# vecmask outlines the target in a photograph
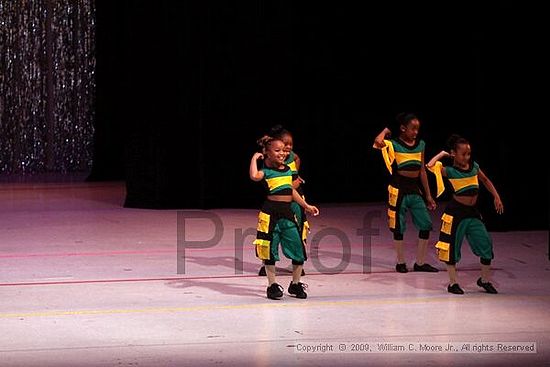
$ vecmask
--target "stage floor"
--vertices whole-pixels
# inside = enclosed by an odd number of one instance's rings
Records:
[[[479,275],[479,263],[465,242],[458,275],[465,295],[453,295],[446,292],[447,274],[432,250],[428,262],[442,270],[438,273],[396,273],[391,235],[385,226],[383,203],[319,205],[321,215],[310,219],[309,256],[302,281],[308,284],[308,300],[290,298],[286,292],[291,277],[287,258],[278,263],[278,279],[286,294],[279,302],[266,299],[266,278],[256,275],[260,265],[252,246],[257,210],[227,209],[204,211],[149,210],[123,208],[124,184],[119,182],[89,183],[3,183],[0,187],[0,366],[401,366],[550,366],[550,263],[548,259],[548,231],[492,233],[495,249],[493,281],[500,294],[485,294],[475,283]],[[409,269],[414,262],[416,235],[411,226],[405,237]],[[434,231],[429,242],[433,245],[438,234]],[[435,228],[439,226],[439,215],[435,214]]]

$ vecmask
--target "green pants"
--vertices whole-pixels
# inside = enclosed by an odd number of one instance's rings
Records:
[[[454,244],[451,247],[451,251],[453,252],[455,261],[459,262],[461,258],[461,248],[464,237],[466,237],[472,251],[475,255],[483,259],[493,259],[493,250],[491,237],[489,235],[483,222],[477,218],[466,218],[461,220],[456,231]]]
[[[432,221],[424,201],[420,195],[414,194],[408,194],[403,196],[403,197],[398,208],[398,218],[399,224],[398,228],[400,233],[404,234],[406,230],[406,214],[410,210],[413,223],[419,231],[428,231],[432,229]]]
[[[273,231],[273,236],[270,248],[271,260],[279,261],[279,245],[280,243],[284,256],[290,259],[301,262],[305,261],[305,255],[304,246],[298,229],[296,223],[285,218],[279,219]]]
[[[279,260],[279,245],[282,247],[284,255],[296,262],[304,262],[307,258],[304,244],[301,237],[300,226],[296,218],[295,210],[290,202],[279,202],[266,200],[258,215],[258,220],[256,240],[254,242],[257,257],[264,261],[274,262]]]
[[[465,236],[468,241],[470,247],[475,255],[481,258],[482,263],[489,262],[494,258],[492,240],[483,222],[479,213],[475,207],[461,204],[453,200],[447,206],[441,218],[441,227],[439,236],[439,240],[436,245],[439,259],[449,264],[456,264],[461,258],[461,247]]]

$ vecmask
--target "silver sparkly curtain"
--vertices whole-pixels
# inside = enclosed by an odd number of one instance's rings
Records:
[[[95,9],[94,0],[0,0],[0,173],[30,174],[48,172],[77,172],[88,171],[91,167],[94,112],[93,108],[95,85],[94,77],[95,63],[94,49]]]

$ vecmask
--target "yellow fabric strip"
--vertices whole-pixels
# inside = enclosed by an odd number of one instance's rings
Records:
[[[450,182],[455,192],[460,191],[460,190],[470,186],[477,187],[479,187],[478,179],[477,175],[469,177],[448,179]]]
[[[395,207],[397,202],[399,191],[399,189],[394,187],[390,185],[388,185],[388,193],[389,193],[388,197],[388,201],[389,205]]]
[[[442,222],[441,223],[441,232],[446,234],[451,235],[452,230],[452,226],[454,217],[445,213],[444,213],[441,218]]]
[[[266,179],[270,192],[271,192],[280,187],[284,185],[288,185],[292,186],[292,178],[289,174],[288,176],[274,177],[275,178]]]
[[[269,240],[257,239],[253,242],[254,245],[263,246],[268,246],[270,245],[270,241]]]
[[[388,209],[387,213],[388,217],[388,225],[390,229],[395,229],[396,223],[396,213],[394,210]]]
[[[392,142],[388,140],[384,140],[385,144],[385,145],[381,150],[384,161],[387,168],[390,173],[391,175],[392,173],[392,167],[391,167],[395,159],[395,153]]]
[[[439,161],[438,160],[433,167],[427,167],[429,171],[433,173],[435,175],[436,181],[437,193],[437,197],[438,197],[444,192],[445,188],[442,173],[443,164]]]
[[[450,256],[450,244],[446,242],[438,241],[435,246],[437,250],[438,258],[442,261],[449,261]]]
[[[257,231],[265,233],[269,233],[270,215],[268,214],[260,211],[258,217]]]
[[[296,162],[294,161],[290,162],[289,164],[287,164],[290,168],[292,172],[297,172]]]
[[[411,153],[406,153],[398,152],[396,153],[395,154],[395,158],[396,160],[398,165],[401,165],[407,162],[411,161],[418,162],[420,163],[422,158],[422,154],[421,152]]]
[[[256,248],[258,256],[261,260],[268,260],[270,257],[270,241],[267,240],[257,239],[254,241],[254,245],[256,245]]]
[[[305,241],[306,241],[308,235],[310,231],[310,227],[308,221],[305,221],[303,224],[302,236],[302,240]]]

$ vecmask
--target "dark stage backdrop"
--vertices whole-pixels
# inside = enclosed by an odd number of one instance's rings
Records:
[[[94,113],[93,102],[95,91],[95,6],[93,0],[56,0],[22,1],[0,0],[0,181],[37,180],[53,172],[55,177],[88,174],[92,164],[92,145]]]
[[[126,206],[145,208],[259,207],[263,196],[260,185],[248,180],[248,167],[257,139],[275,123],[281,123],[294,133],[295,149],[303,159],[302,176],[306,179],[305,192],[310,203],[384,201],[388,177],[379,153],[371,148],[375,135],[386,125],[393,127],[394,115],[405,110],[420,116],[428,157],[442,150],[449,134],[458,132],[471,140],[475,158],[500,191],[507,213],[497,219],[489,192],[482,190],[481,205],[490,229],[548,228],[547,174],[534,173],[535,164],[527,163],[524,142],[518,140],[529,121],[524,95],[531,74],[524,61],[532,56],[525,40],[533,35],[528,12],[504,3],[483,6],[457,4],[433,8],[394,4],[383,9],[350,3],[323,5],[317,2],[243,1],[222,2],[192,1],[97,1],[97,95],[95,156],[91,179],[126,179],[127,188]],[[537,195],[531,187],[536,182],[540,187]]]

